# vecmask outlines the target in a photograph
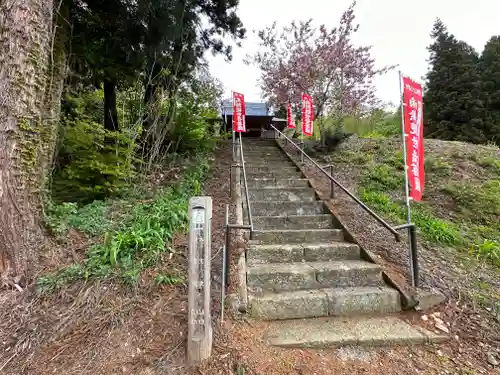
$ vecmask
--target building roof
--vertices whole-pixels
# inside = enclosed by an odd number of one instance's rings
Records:
[[[267,107],[266,103],[259,103],[245,102],[246,116],[269,116],[269,111]],[[226,115],[232,116],[233,112],[232,100],[229,99],[222,101],[222,116]]]

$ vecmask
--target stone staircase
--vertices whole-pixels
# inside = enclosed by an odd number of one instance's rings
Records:
[[[406,342],[419,343],[444,339],[422,328],[411,326],[397,317],[387,314],[401,312],[400,293],[386,285],[382,277],[382,270],[378,265],[362,259],[359,245],[344,240],[344,231],[335,225],[336,221],[297,167],[277,145],[275,140],[243,139],[243,146],[254,231],[247,250],[247,266],[248,312],[252,317],[272,321],[266,336],[267,343],[278,346],[317,347],[357,344],[381,345]],[[248,223],[247,208],[243,198],[243,218]]]

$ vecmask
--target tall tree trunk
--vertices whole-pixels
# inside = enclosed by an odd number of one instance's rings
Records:
[[[40,167],[50,151],[43,144],[41,134],[45,132],[44,105],[51,48],[53,17],[53,0],[1,0],[0,5],[0,273],[3,277],[26,274],[29,262],[34,260],[43,237],[40,225],[41,187],[45,178]]]
[[[142,142],[145,138],[146,131],[149,127],[151,122],[152,113],[154,112],[151,107],[155,102],[158,89],[158,85],[149,83],[145,85],[144,106],[143,120],[142,123],[143,127],[142,138]]]
[[[116,91],[116,85],[113,81],[106,79],[104,82],[104,125],[105,129],[110,130],[118,130],[118,121]]]

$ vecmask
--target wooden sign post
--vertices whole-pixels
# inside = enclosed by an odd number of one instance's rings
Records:
[[[188,292],[188,332],[187,355],[188,363],[193,364],[210,357],[212,345],[211,302],[211,235],[212,201],[212,197],[192,197],[189,202],[189,246],[188,265],[189,269],[188,276],[189,287]]]

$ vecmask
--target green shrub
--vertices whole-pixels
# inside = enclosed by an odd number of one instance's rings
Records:
[[[136,175],[133,156],[134,142],[130,135],[120,132],[105,131],[102,124],[94,122],[87,118],[65,119],[61,127],[60,142],[61,146],[57,157],[52,186],[54,198],[58,201],[77,201],[81,203],[86,203],[112,196],[119,194]]]

